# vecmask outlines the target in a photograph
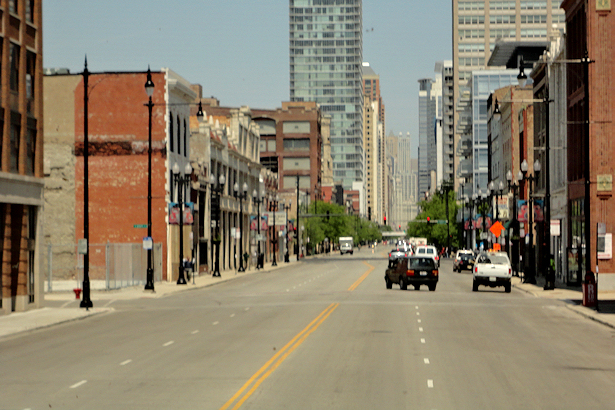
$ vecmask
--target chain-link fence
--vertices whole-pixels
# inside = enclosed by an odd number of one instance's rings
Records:
[[[89,244],[89,277],[92,289],[117,289],[131,286],[144,285],[146,281],[147,261],[147,252],[140,243],[110,243],[106,244]],[[56,245],[48,244],[45,262],[45,268],[47,273],[46,288],[47,292],[72,289],[76,287],[80,288],[83,280],[84,255],[78,253],[76,244],[70,244]],[[153,259],[154,281],[162,281],[162,244],[158,243],[153,246]]]

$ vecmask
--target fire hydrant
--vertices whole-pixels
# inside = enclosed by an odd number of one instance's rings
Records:
[[[80,299],[80,294],[82,290],[83,289],[77,288],[73,289],[74,293],[75,291],[76,299]]]

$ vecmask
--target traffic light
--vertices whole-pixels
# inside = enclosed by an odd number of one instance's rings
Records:
[[[427,219],[427,223],[430,223],[430,218],[428,215]]]
[[[386,215],[384,217],[384,224],[385,226],[387,222]]]

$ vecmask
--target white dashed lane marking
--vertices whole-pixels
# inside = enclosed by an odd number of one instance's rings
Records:
[[[127,360],[123,361],[125,362],[120,363],[121,366],[123,366],[130,363],[131,362],[133,361],[130,359]]]
[[[219,323],[219,321],[216,321],[211,324],[213,325],[218,325]]]
[[[199,331],[200,330],[195,330],[190,333],[193,334],[193,335],[198,333]]]
[[[424,358],[424,363],[426,364],[430,364],[430,362],[428,358]]]
[[[87,383],[87,380],[83,380],[79,382],[74,384],[75,385],[70,386],[71,389],[75,389],[75,388],[79,387],[84,384]]]
[[[171,345],[175,342],[173,341],[168,341],[170,342],[165,342],[167,343],[163,344],[163,347],[166,347]]]
[[[235,313],[234,313],[229,316],[232,318],[235,316]]]
[[[423,339],[420,339],[422,344],[425,344],[426,343],[425,339],[421,338]]]
[[[434,387],[433,380],[429,379],[428,378],[427,383],[428,388],[432,388]]]

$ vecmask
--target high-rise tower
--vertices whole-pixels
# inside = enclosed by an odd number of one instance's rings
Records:
[[[362,54],[362,0],[331,1],[327,0],[289,0],[290,80],[290,101],[314,101],[319,104],[323,113],[331,116],[330,139],[334,181],[341,181],[345,189],[351,189],[353,181],[364,181],[363,123]]]
[[[479,187],[486,191],[487,178],[486,143],[484,148],[472,148],[474,140],[481,139],[472,133],[472,118],[483,115],[487,101],[480,102],[478,112],[473,113],[463,108],[470,106],[472,97],[477,92],[489,92],[504,85],[499,82],[493,86],[489,83],[480,85],[488,89],[471,90],[473,71],[487,69],[488,63],[497,43],[503,47],[512,42],[520,43],[525,47],[542,44],[546,47],[550,35],[555,31],[563,30],[565,25],[564,11],[559,9],[561,0],[453,0],[453,68],[455,119],[455,177],[464,177],[471,186]],[[475,173],[485,174],[482,182],[472,180]],[[457,187],[459,178],[454,178]]]

